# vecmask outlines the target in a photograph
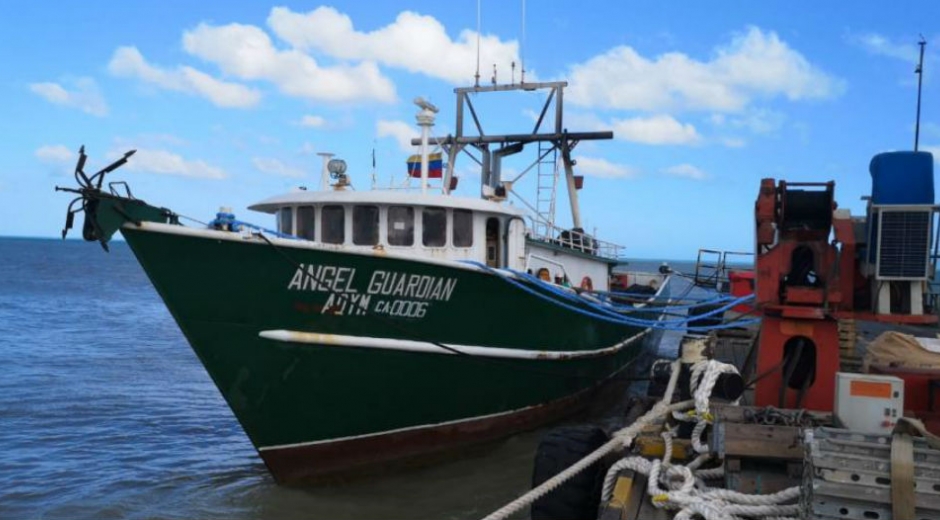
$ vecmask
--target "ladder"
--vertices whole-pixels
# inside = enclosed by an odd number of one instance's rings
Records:
[[[534,220],[534,233],[538,237],[552,238],[555,216],[555,208],[558,174],[557,148],[552,142],[538,141],[537,181],[536,216]]]

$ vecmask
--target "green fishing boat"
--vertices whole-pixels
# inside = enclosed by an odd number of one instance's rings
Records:
[[[611,132],[567,133],[561,123],[561,92],[564,82],[457,89],[459,107],[456,133],[432,141],[442,144],[447,160],[434,157],[428,146],[436,108],[420,99],[418,121],[423,131],[416,190],[350,190],[344,162],[325,157],[320,190],[297,190],[258,202],[249,209],[273,215],[277,230],[267,230],[238,220],[226,209],[207,227],[184,226],[174,211],[143,202],[114,182],[105,187],[104,176],[132,158],[132,152],[95,175],[84,174],[84,149],[75,173],[80,185],[65,227],[70,228],[76,211],[84,211],[83,237],[106,246],[116,231],[124,237],[192,347],[274,477],[280,482],[341,475],[494,439],[557,419],[582,408],[605,383],[630,369],[636,359],[654,354],[661,333],[647,325],[661,316],[661,309],[648,303],[668,296],[669,273],[629,273],[634,294],[615,303],[607,296],[620,249],[581,231],[571,149],[580,140],[610,138]],[[527,212],[505,201],[513,183],[500,177],[500,158],[531,143],[548,143],[559,155],[572,206],[573,228],[559,230],[539,207]],[[466,94],[521,89],[549,88],[558,104],[554,129],[516,135],[465,135],[462,125]],[[483,165],[481,199],[451,195],[455,159],[468,146],[480,153]]]

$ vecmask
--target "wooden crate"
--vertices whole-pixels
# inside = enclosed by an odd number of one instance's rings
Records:
[[[848,357],[853,358],[858,357],[857,350],[858,333],[855,319],[840,319],[838,322],[838,328],[840,349],[842,357]]]

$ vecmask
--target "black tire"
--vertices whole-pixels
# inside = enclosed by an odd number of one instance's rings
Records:
[[[722,313],[715,314],[704,318],[696,318],[699,316],[708,313],[726,305],[727,304],[711,304],[707,305],[702,305],[694,307],[688,309],[688,315],[689,319],[687,323],[689,327],[703,327],[714,326],[722,324],[724,318]]]
[[[597,518],[601,492],[606,467],[601,459],[548,494],[534,502],[531,508],[531,520],[593,520]],[[542,439],[538,447],[535,459],[532,481],[533,488],[537,486],[566,469],[600,447],[609,440],[607,434],[599,427],[587,425],[559,427],[546,434]]]

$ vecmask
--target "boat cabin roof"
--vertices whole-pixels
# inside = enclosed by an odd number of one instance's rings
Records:
[[[273,214],[281,208],[286,206],[320,204],[359,204],[425,206],[455,208],[521,217],[525,214],[518,208],[506,204],[483,199],[439,194],[425,194],[404,190],[374,190],[362,191],[346,190],[312,191],[298,190],[292,192],[271,197],[249,206],[250,210]]]

